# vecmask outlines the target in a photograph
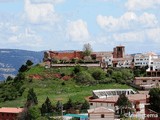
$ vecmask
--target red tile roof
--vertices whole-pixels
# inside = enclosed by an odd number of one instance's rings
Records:
[[[3,107],[1,108],[0,109],[0,113],[19,113],[23,111],[25,109],[23,108],[11,108],[7,107]]]

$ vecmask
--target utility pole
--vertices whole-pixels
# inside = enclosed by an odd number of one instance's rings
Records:
[[[63,105],[61,101],[61,114],[62,120],[63,120]]]

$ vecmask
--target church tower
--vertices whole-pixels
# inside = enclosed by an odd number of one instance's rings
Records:
[[[116,46],[113,50],[113,58],[124,58],[125,56],[125,46]]]

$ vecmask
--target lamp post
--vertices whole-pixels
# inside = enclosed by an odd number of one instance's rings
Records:
[[[61,114],[62,120],[63,120],[63,105],[61,101]]]

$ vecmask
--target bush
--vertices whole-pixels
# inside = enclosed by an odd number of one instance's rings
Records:
[[[92,74],[92,77],[97,80],[101,80],[105,78],[106,77],[106,73],[101,69],[95,69]]]
[[[87,72],[85,71],[81,71],[83,72],[78,73],[75,78],[76,82],[79,83],[87,85],[93,84],[95,81],[93,77]]]
[[[74,73],[76,74],[80,72],[81,70],[81,66],[80,65],[76,65],[73,70]]]

